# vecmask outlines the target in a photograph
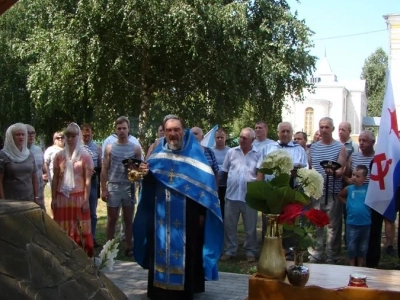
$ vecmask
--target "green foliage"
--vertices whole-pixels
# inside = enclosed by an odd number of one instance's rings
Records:
[[[379,48],[365,60],[362,70],[361,79],[366,79],[366,95],[368,99],[368,103],[367,107],[368,115],[373,117],[377,117],[381,116],[383,101],[385,92],[386,76],[386,70],[388,66],[388,57],[382,48]]]
[[[287,186],[289,183],[290,179],[290,175],[288,174],[283,173],[278,176],[276,176],[271,180],[271,184],[278,187]],[[273,171],[272,173],[269,174],[273,174]]]
[[[30,66],[23,72],[23,65],[19,63],[16,71],[26,83],[24,89],[30,101],[30,112],[35,121],[35,126],[49,135],[70,121],[92,123],[97,137],[106,137],[112,129],[112,123],[121,114],[139,119],[138,134],[142,142],[148,145],[154,138],[154,132],[165,114],[174,113],[182,117],[189,126],[199,126],[205,129],[217,124],[223,127],[231,127],[238,119],[253,127],[256,120],[263,119],[273,126],[279,123],[285,94],[301,100],[303,88],[308,88],[307,78],[314,70],[315,58],[309,54],[311,32],[302,20],[291,14],[286,1],[263,0],[247,1],[203,0],[177,0],[169,1],[147,0],[22,0],[12,8],[13,14],[18,15],[16,27],[22,28],[5,44],[14,46],[13,56]]]
[[[0,135],[4,137],[3,132],[12,124],[18,122],[29,123],[34,124],[34,120],[32,117],[32,107],[28,91],[26,87],[26,80],[28,72],[27,63],[26,59],[20,59],[16,53],[14,45],[10,42],[16,38],[27,34],[28,28],[21,17],[20,10],[16,9],[11,9],[0,17],[0,106]]]
[[[245,199],[248,205],[254,209],[268,214],[269,210],[265,196],[266,195],[272,194],[273,190],[273,186],[268,182],[257,181],[255,182],[249,182],[247,185],[247,192],[246,197]]]
[[[295,201],[296,197],[295,196],[296,192],[289,185],[289,181],[288,174],[281,174],[270,181],[265,181],[247,182],[247,192],[245,200],[249,206],[258,211],[268,214],[280,214],[284,206]]]

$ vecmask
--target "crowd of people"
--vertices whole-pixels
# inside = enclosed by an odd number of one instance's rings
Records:
[[[339,141],[332,138],[335,128],[331,118],[322,118],[311,144],[307,144],[307,133],[294,131],[290,122],[282,122],[277,126],[278,141],[269,139],[267,122],[257,122],[254,128],[246,127],[241,130],[238,146],[230,148],[226,144],[228,134],[222,127],[215,132],[215,146],[210,148],[200,145],[204,135],[200,127],[186,129],[184,121],[173,115],[167,115],[157,130],[158,137],[145,154],[137,138],[130,135],[130,123],[128,118],[121,116],[115,122],[114,132],[99,146],[93,140],[93,130],[90,124],[69,124],[65,130],[54,132],[53,143],[44,153],[35,143],[35,128],[28,124],[16,123],[7,129],[4,145],[0,153],[0,198],[36,202],[44,211],[44,186],[49,181],[51,189],[51,207],[54,219],[88,255],[92,257],[94,247],[100,246],[96,240],[97,215],[96,211],[99,197],[107,203],[107,219],[106,236],[108,241],[115,237],[117,220],[121,214],[125,243],[125,255],[136,259],[139,264],[148,270],[148,296],[152,299],[192,299],[193,293],[204,292],[204,280],[218,279],[218,260],[227,261],[235,257],[238,251],[238,221],[242,216],[245,233],[243,247],[248,263],[256,262],[258,255],[258,241],[257,230],[258,212],[248,206],[245,200],[248,182],[272,179],[258,171],[261,163],[270,152],[281,149],[289,153],[296,168],[314,168],[325,178],[324,193],[320,199],[312,199],[310,206],[326,212],[330,219],[325,237],[322,227],[316,231],[316,246],[309,250],[309,262],[335,264],[341,254],[343,237],[350,265],[377,267],[381,256],[381,240],[382,224],[385,223],[386,253],[394,256],[394,223],[385,219],[377,212],[364,204],[374,152],[375,136],[371,131],[365,130],[361,132],[357,143],[350,138],[351,126],[347,121],[339,124]],[[132,183],[128,176],[129,168],[134,168],[142,174],[143,179]],[[289,237],[282,242],[288,259],[292,258],[292,242]],[[337,169],[325,168],[319,163],[325,160],[338,163]],[[265,234],[266,220],[263,214],[261,239]],[[136,215],[135,210],[137,188],[140,192]]]

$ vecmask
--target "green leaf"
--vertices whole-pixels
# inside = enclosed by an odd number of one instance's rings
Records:
[[[281,188],[273,187],[270,191],[268,197],[267,205],[271,214],[278,214],[282,213],[283,207],[287,202],[283,197],[285,193],[284,193],[286,188]]]
[[[294,225],[283,223],[285,224],[282,224],[283,229],[287,230],[288,231],[293,231],[294,227]]]
[[[271,180],[271,184],[275,186],[288,186],[289,188],[290,175],[285,173],[283,174],[281,174],[275,177]]]
[[[249,182],[247,185],[247,193],[245,199],[247,204],[252,208],[256,210],[261,211],[265,213],[270,213],[267,204],[267,195],[268,195],[272,193],[273,186],[268,182],[262,181],[258,181],[254,182]]]
[[[307,235],[302,238],[299,238],[298,240],[299,248],[302,249],[307,249],[309,247],[313,246],[314,244],[313,240]]]
[[[304,193],[297,190],[293,190],[294,194],[293,196],[294,202],[298,202],[304,204],[309,204],[310,202],[310,198],[305,194]]]
[[[262,168],[258,169],[258,172],[263,173],[261,174],[272,175],[274,171],[273,169],[265,168]]]
[[[294,227],[293,232],[294,233],[300,236],[305,236],[305,230],[301,227]]]

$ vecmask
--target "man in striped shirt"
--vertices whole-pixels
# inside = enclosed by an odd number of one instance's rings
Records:
[[[342,221],[342,204],[337,197],[342,188],[342,177],[346,160],[346,150],[342,143],[333,139],[332,134],[335,128],[332,119],[328,117],[324,117],[319,122],[320,140],[311,146],[309,156],[309,165],[323,176],[325,184],[329,175],[329,186],[324,185],[324,195],[318,199],[312,199],[311,203],[312,207],[326,212],[329,215],[330,223],[327,227],[328,231],[326,246],[326,263],[335,263],[340,253],[341,247]],[[314,249],[310,249],[310,262],[320,262],[322,258],[324,242],[324,236],[323,227],[316,229],[316,240],[317,244]],[[324,169],[319,163],[326,160],[339,163],[342,167],[335,171],[331,169]],[[328,200],[327,204],[325,203],[326,195],[328,195]]]
[[[354,142],[350,136],[351,130],[351,124],[348,122],[343,122],[339,124],[339,139],[341,143],[345,146],[346,150],[347,158],[349,158],[352,153],[356,153],[359,152],[359,145],[355,142]]]
[[[113,240],[115,233],[115,229],[118,218],[119,207],[122,206],[122,213],[125,226],[125,238],[126,245],[125,254],[128,258],[133,256],[132,243],[132,223],[135,200],[135,196],[132,192],[131,183],[128,178],[128,169],[121,161],[131,158],[141,159],[142,155],[141,147],[136,144],[130,142],[128,137],[130,128],[130,123],[128,117],[120,116],[115,123],[115,131],[117,135],[117,141],[106,146],[101,173],[101,197],[103,201],[107,202],[107,240]]]

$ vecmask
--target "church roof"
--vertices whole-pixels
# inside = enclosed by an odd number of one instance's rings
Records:
[[[317,69],[315,73],[318,75],[334,75],[334,74],[331,68],[328,60],[326,56],[324,56],[320,61],[318,65]]]

